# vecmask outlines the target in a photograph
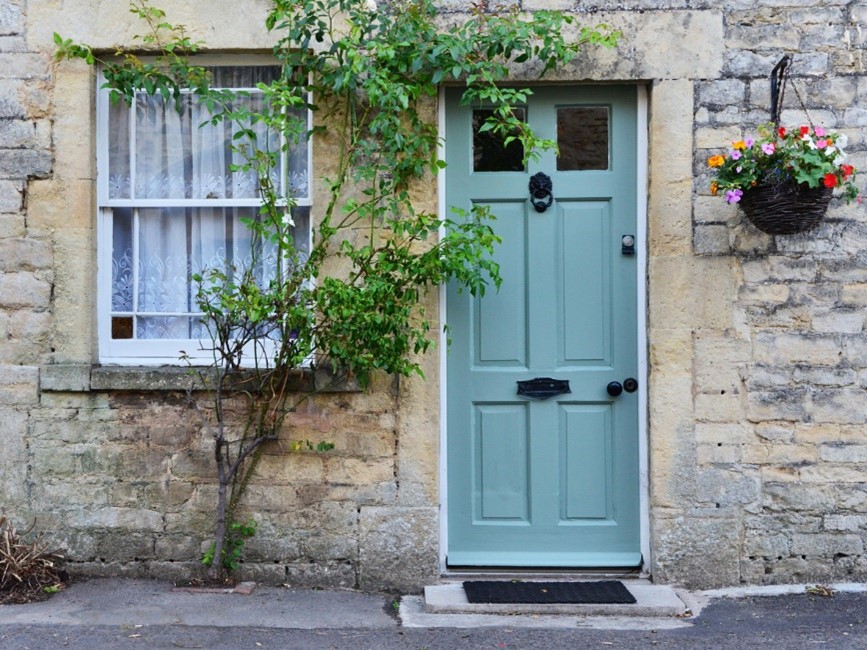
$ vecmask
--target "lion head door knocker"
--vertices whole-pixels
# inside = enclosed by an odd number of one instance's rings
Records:
[[[529,183],[530,201],[537,212],[542,213],[553,204],[552,183],[550,177],[540,171],[531,177]]]

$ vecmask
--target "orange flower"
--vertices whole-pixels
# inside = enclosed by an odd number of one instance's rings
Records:
[[[725,162],[724,156],[720,155],[714,155],[708,159],[707,163],[709,167],[718,167],[722,166]]]
[[[743,151],[747,148],[746,143],[742,140],[733,143],[733,148],[737,150]]]
[[[710,185],[710,189],[712,196],[717,196],[719,187],[718,183],[716,181],[712,181]]]

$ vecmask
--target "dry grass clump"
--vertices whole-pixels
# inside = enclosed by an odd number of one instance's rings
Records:
[[[61,565],[63,558],[57,551],[49,551],[38,536],[32,543],[25,543],[5,515],[0,514],[0,604],[21,603],[43,600],[62,588],[66,575]]]

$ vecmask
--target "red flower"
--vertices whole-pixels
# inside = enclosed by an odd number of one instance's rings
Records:
[[[786,135],[786,131],[785,127],[779,127],[777,130],[779,137],[784,138]]]
[[[808,134],[809,132],[809,127],[805,126],[801,126],[800,129],[800,134],[802,137]]]
[[[853,166],[844,164],[841,168],[843,174],[844,180],[849,178],[853,173],[854,172],[854,168]]]
[[[824,177],[824,183],[825,187],[829,188],[833,188],[837,186],[838,181],[836,175],[833,173],[827,173]]]

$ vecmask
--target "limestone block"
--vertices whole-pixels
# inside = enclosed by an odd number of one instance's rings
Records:
[[[698,101],[701,105],[718,107],[733,106],[740,108],[744,103],[746,96],[746,85],[743,81],[736,79],[722,79],[713,81],[699,82],[697,85],[697,97]]]
[[[64,37],[74,37],[76,41],[90,44],[96,49],[113,49],[122,45],[135,45],[134,35],[144,33],[146,25],[130,14],[127,3],[95,3],[88,0],[75,0],[61,5],[51,2],[32,3],[28,8],[27,44],[34,50],[53,50],[53,31],[60,31]],[[263,0],[253,0],[239,13],[236,6],[226,0],[211,2],[204,0],[194,0],[187,3],[173,3],[165,8],[167,12],[166,20],[175,25],[184,25],[192,41],[204,40],[209,48],[220,50],[269,49],[276,41],[276,37],[265,30],[265,16],[270,5]],[[232,16],[233,20],[225,20],[225,16]]]
[[[727,203],[718,196],[715,197],[708,194],[695,196],[693,200],[693,220],[696,225],[707,224],[725,224],[726,227],[738,217],[738,209],[736,205],[731,205]],[[710,190],[701,186],[696,189],[699,193]]]
[[[696,483],[696,489],[695,500],[700,503],[713,503],[718,506],[743,505],[759,501],[760,491],[760,484],[757,476],[747,474],[742,471],[714,468],[705,468],[698,473]]]
[[[816,260],[808,258],[790,258],[782,256],[768,256],[753,260],[746,260],[741,264],[745,282],[749,284],[756,284],[768,282],[784,282],[793,281],[812,282],[816,279],[818,268]]]
[[[0,307],[9,308],[25,308],[44,309],[48,307],[51,295],[51,287],[50,283],[31,272],[11,272],[0,275]]]
[[[696,423],[695,428],[695,436],[696,440],[699,444],[728,445],[736,445],[750,443],[755,441],[754,430],[752,426],[741,421],[736,422],[724,423]]]
[[[427,507],[435,506],[438,502],[439,445],[440,441],[439,356],[438,350],[423,360],[425,379],[413,378],[401,382],[398,427],[399,443],[397,447],[396,465],[400,504],[404,506]],[[430,306],[429,311],[435,313],[436,306]]]
[[[16,214],[0,214],[0,238],[13,237],[23,237],[26,233],[25,216]]]
[[[746,370],[746,382],[748,390],[752,391],[763,390],[783,390],[790,386],[793,380],[793,369],[789,366],[773,366],[753,365]]]
[[[800,363],[811,365],[837,365],[842,355],[842,351],[838,338],[829,334],[794,333],[759,331],[755,338],[755,360],[760,363],[765,363],[771,365],[780,365]]]
[[[77,517],[74,523],[77,528],[97,527],[111,529],[121,529],[129,531],[152,531],[157,532],[163,530],[164,526],[162,514],[152,510],[128,508],[102,507],[97,509],[83,509],[80,517]]]
[[[28,455],[27,436],[28,414],[26,410],[0,407],[0,445],[3,451],[0,455],[0,502],[9,514],[17,513],[24,514],[28,498],[27,476],[28,472]]]
[[[867,393],[859,389],[844,388],[836,389],[830,388],[815,391],[812,400],[813,404],[812,415],[815,422],[827,422],[845,424],[858,424],[867,422]]]
[[[794,381],[798,383],[804,383],[821,386],[846,386],[854,384],[857,380],[857,375],[854,370],[847,368],[810,367],[798,366],[794,368],[793,377]]]
[[[44,240],[25,238],[0,239],[0,271],[9,272],[18,272],[49,268],[52,264],[52,253],[50,243]]]
[[[733,464],[741,462],[741,447],[738,445],[723,445],[719,443],[710,445],[697,445],[696,450],[696,460],[699,465],[720,464]]]
[[[778,534],[776,535],[769,535],[762,531],[748,531],[745,536],[743,554],[750,556],[788,556],[790,552],[790,541],[787,536]]]
[[[438,512],[436,507],[418,508],[394,507],[363,507],[360,512],[359,563],[359,588],[370,591],[395,591],[403,593],[417,593],[425,585],[437,580],[439,575],[438,558]]]
[[[840,531],[857,532],[863,530],[867,525],[867,515],[846,515],[834,514],[824,516],[824,528],[828,531]]]
[[[23,32],[24,23],[21,8],[16,4],[9,2],[5,2],[0,7],[0,36],[6,36]]]
[[[850,334],[856,334],[862,332],[867,314],[864,310],[837,309],[835,310],[816,314],[813,318],[813,329],[818,332],[834,332]]]
[[[864,481],[865,471],[864,465],[832,463],[826,461],[820,464],[813,466],[807,466],[800,469],[800,477],[803,482],[808,483],[841,484],[850,483],[861,483]]]
[[[795,427],[791,424],[781,423],[761,423],[756,425],[755,432],[760,439],[775,442],[792,442],[794,435],[794,431]]]
[[[851,463],[867,463],[867,445],[831,443],[821,445],[820,450],[820,456],[823,461]]]
[[[677,583],[692,589],[704,589],[735,584],[739,581],[739,550],[740,523],[727,519],[670,518],[657,517],[652,521],[653,537],[656,541],[652,565],[653,578],[663,583]]]
[[[831,557],[839,553],[850,555],[855,555],[863,553],[864,547],[862,539],[857,535],[840,535],[826,534],[810,535],[794,534],[792,538],[792,554],[825,557]]]
[[[275,575],[274,581],[270,584],[288,584],[294,587],[305,588],[358,588],[355,566],[351,564],[340,562],[329,563],[321,562],[294,562],[283,566],[278,567],[280,571]]]
[[[819,460],[819,450],[813,445],[771,444],[756,444],[752,445],[744,445],[741,449],[743,463],[751,464],[776,464],[783,465],[812,463]]]
[[[76,62],[62,62],[55,65],[55,88],[54,99],[55,109],[53,125],[54,129],[55,159],[54,171],[59,179],[64,181],[85,179],[93,182],[96,178],[95,131],[95,121],[94,100],[96,93],[96,70]]]
[[[743,410],[741,398],[737,393],[726,393],[722,390],[722,394],[700,394],[695,396],[695,418],[701,422],[737,422],[743,420]]]
[[[768,24],[764,25],[748,25],[743,23],[730,26],[726,31],[725,40],[726,46],[736,50],[749,50],[755,48],[757,43],[761,43],[762,47],[786,50],[799,41],[801,28],[793,25]]]
[[[46,391],[60,391],[85,392],[90,390],[90,365],[82,364],[66,364],[64,365],[46,365],[41,368],[40,372],[41,390]]]
[[[710,225],[706,226],[696,226],[694,230],[693,239],[693,244],[696,254],[701,255],[726,255],[730,254],[731,250],[728,227],[724,225]]]
[[[752,422],[775,421],[799,421],[805,419],[807,414],[806,395],[804,389],[783,389],[771,391],[752,391],[747,394],[747,419]]]
[[[767,512],[779,512],[781,517],[786,517],[791,512],[819,513],[835,508],[835,495],[832,487],[798,484],[794,484],[787,482],[776,482],[763,484],[763,507]]]
[[[326,481],[331,483],[355,485],[367,485],[390,481],[394,481],[394,464],[393,459],[366,459],[335,457],[329,457],[326,461]]]
[[[649,321],[662,328],[717,329],[726,329],[732,325],[733,317],[732,303],[735,293],[734,264],[732,260],[723,257],[697,258],[652,258],[649,263]]]
[[[52,165],[52,158],[50,152],[40,149],[0,149],[0,179],[21,179],[29,177],[45,177],[50,173]]]
[[[51,123],[45,120],[38,121],[16,120],[4,120],[2,130],[0,134],[0,147],[8,149],[48,149],[51,145]]]
[[[685,81],[661,81],[654,86],[651,93],[651,112],[649,151],[650,159],[648,220],[649,248],[651,256],[687,252],[691,246],[692,148],[692,126],[693,84]]]
[[[0,407],[37,404],[38,399],[39,368],[26,366],[12,366],[0,365]],[[2,283],[2,277],[0,277],[0,283]]]
[[[163,558],[170,561],[187,560],[197,561],[200,557],[198,541],[194,537],[183,535],[157,535],[154,544],[153,554],[158,558]],[[245,547],[245,556],[248,554],[249,544],[249,540]]]

